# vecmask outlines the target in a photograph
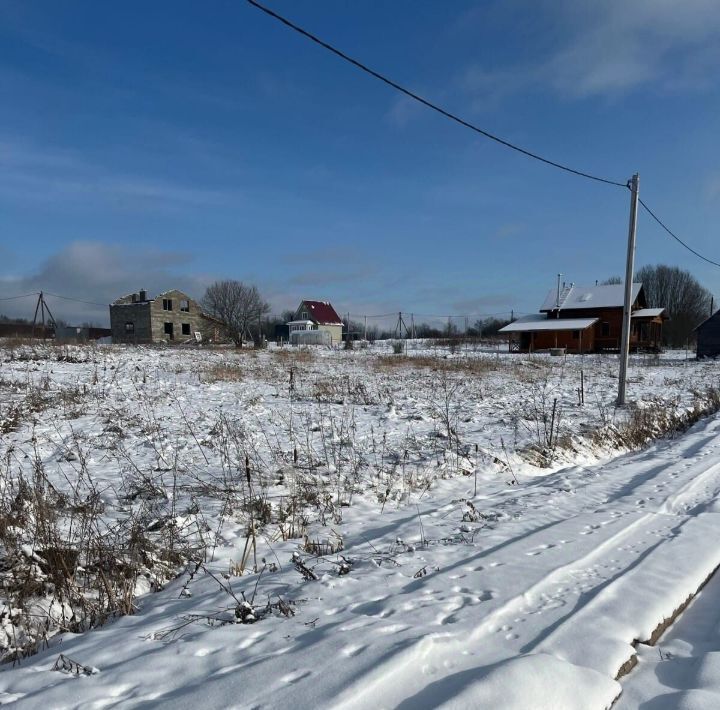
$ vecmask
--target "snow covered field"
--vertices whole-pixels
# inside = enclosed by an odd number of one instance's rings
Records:
[[[0,669],[0,702],[53,707],[288,707],[491,707],[604,708],[623,690],[615,675],[664,618],[669,617],[720,563],[716,501],[720,489],[720,420],[703,418],[682,436],[637,448],[664,430],[681,429],[719,406],[717,365],[686,360],[684,352],[631,358],[629,397],[638,407],[616,411],[617,358],[611,355],[559,358],[428,347],[418,342],[398,356],[387,343],[353,351],[291,350],[256,352],[102,347],[0,348],[0,459],[1,465],[0,656],[18,661]],[[92,671],[87,675],[51,670],[60,653]]]

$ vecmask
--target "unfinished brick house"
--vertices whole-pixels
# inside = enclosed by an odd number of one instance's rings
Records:
[[[170,290],[160,294],[154,298],[149,298],[145,289],[135,293],[129,294],[118,299],[110,305],[110,319],[113,343],[142,344],[177,342],[214,341],[220,339],[220,322],[208,315],[203,313],[200,305],[186,294],[178,290]]]

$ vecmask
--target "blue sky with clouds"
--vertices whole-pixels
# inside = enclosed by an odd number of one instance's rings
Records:
[[[300,297],[330,299],[342,312],[379,313],[400,310],[432,314],[535,310],[560,271],[577,284],[623,272],[628,214],[627,191],[580,180],[514,154],[403,98],[240,1],[71,3],[3,0],[0,6],[0,297],[40,289],[102,303],[143,286],[154,292],[177,285],[200,297],[206,283],[224,277],[255,281],[277,310],[295,306]],[[715,0],[600,0],[578,3],[571,0],[435,1],[266,0],[270,6],[363,61],[492,132],[562,162],[621,181],[640,171],[642,197],[694,247],[719,261],[720,181],[720,4]],[[682,249],[640,214],[637,264],[665,262],[692,270],[705,285],[718,294],[718,271]],[[68,319],[106,319],[106,309],[59,301],[56,308]],[[31,303],[0,301],[0,312],[16,313]]]

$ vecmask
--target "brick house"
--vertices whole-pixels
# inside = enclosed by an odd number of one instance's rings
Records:
[[[170,290],[150,299],[145,289],[135,293],[129,294],[118,299],[110,305],[110,320],[113,343],[144,344],[167,342],[188,342],[218,340],[220,333],[220,322],[204,313],[200,305],[186,294],[178,290]]]
[[[306,338],[305,334],[309,331],[314,331],[320,334],[325,333],[324,340],[332,346],[342,342],[343,321],[330,303],[325,301],[302,300],[296,311],[293,320],[287,323],[291,343],[298,343],[303,341],[316,343],[321,341],[314,338]]]
[[[618,284],[583,287],[571,283],[550,290],[538,313],[519,318],[498,331],[509,335],[510,351],[529,352],[554,348],[565,348],[567,352],[581,353],[586,352],[619,351],[622,329],[622,320],[624,304],[624,285]],[[632,292],[630,349],[659,351],[661,346],[662,326],[667,317],[663,308],[648,308],[644,291],[641,283],[633,283]]]

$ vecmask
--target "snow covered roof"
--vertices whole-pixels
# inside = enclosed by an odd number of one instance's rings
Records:
[[[556,331],[575,330],[584,330],[597,322],[599,318],[562,318],[558,319],[554,318],[549,318],[544,314],[532,314],[520,318],[499,330],[499,332],[509,333],[516,332]]]
[[[315,323],[322,325],[342,325],[342,320],[333,307],[329,302],[309,300],[303,300],[301,306],[306,306],[308,315]]]
[[[631,316],[633,318],[638,318],[657,317],[662,316],[665,312],[665,308],[644,308],[633,312]]]
[[[579,286],[570,284],[561,290],[560,303],[560,310],[624,307],[624,285],[620,284],[589,286]],[[545,312],[557,309],[557,289],[553,288],[548,293],[540,310]],[[632,302],[636,300],[642,287],[642,283],[633,283],[632,292]]]

